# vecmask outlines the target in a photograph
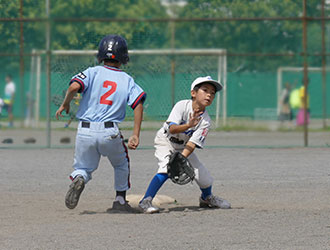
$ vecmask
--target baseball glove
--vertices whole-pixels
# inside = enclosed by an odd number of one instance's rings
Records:
[[[195,174],[194,169],[191,165],[187,158],[184,156],[179,152],[175,152],[170,155],[169,156],[169,161],[167,165],[167,170],[169,178],[175,183],[181,185],[183,185],[193,181],[195,177]]]

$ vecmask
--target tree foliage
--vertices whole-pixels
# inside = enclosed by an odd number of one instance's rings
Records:
[[[121,18],[170,18],[168,9],[161,4],[162,0],[124,0],[120,1],[98,0],[50,0],[51,6],[50,16],[51,24],[51,49],[96,49],[99,41],[105,34],[114,33],[122,35],[127,39],[130,49],[170,48],[171,35],[170,24],[165,22],[132,21],[122,22],[57,22],[56,18],[102,18],[106,17]],[[177,22],[175,26],[175,47],[182,48],[225,48],[229,54],[252,53],[284,53],[291,52],[298,54],[302,52],[302,20],[271,20],[257,21],[244,21],[207,21],[201,22],[193,21]],[[178,1],[172,0],[171,12],[178,18],[210,18],[223,17],[228,18],[279,17],[302,17],[302,0],[195,0],[187,1],[183,8],[174,4]],[[46,29],[45,22],[23,22],[25,52],[29,52],[33,49],[45,49],[45,43]],[[18,52],[20,48],[20,22],[0,22],[0,41],[0,52]],[[287,57],[275,59],[243,57],[243,59],[235,57],[231,61],[231,69],[242,68],[249,70],[257,68],[266,70],[280,63],[289,63],[300,61]],[[308,28],[308,52],[321,52],[321,21],[317,20],[309,23]],[[45,0],[23,0],[23,16],[28,18],[41,17],[46,17]],[[0,17],[19,17],[20,0],[0,0]],[[309,0],[307,4],[307,16],[320,16],[321,12],[320,0]],[[319,58],[315,57],[311,63],[319,64]]]
[[[177,29],[177,46],[181,47],[206,48],[225,48],[229,54],[252,53],[298,53],[302,53],[302,22],[293,20],[265,20],[263,21],[245,20],[243,21],[188,23],[190,22],[182,23]],[[263,1],[257,0],[212,0],[206,1],[198,0],[194,0],[189,2],[181,11],[176,14],[180,17],[193,18],[199,17],[204,18],[244,18],[267,17],[302,17],[302,0],[267,0]],[[262,69],[272,68],[276,64],[289,64],[292,58],[279,58],[271,60],[268,58],[257,58],[259,59],[245,57],[244,59],[231,60],[233,68],[237,67],[242,68],[253,69],[257,68]],[[320,49],[321,34],[318,24],[309,25],[309,34],[313,34],[313,38],[309,47],[309,50],[314,52]],[[308,1],[307,12],[310,15],[320,16],[320,1]]]

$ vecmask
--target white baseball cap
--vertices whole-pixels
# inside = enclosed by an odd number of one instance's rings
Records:
[[[203,83],[208,83],[212,84],[215,88],[216,92],[219,91],[221,91],[223,87],[220,82],[217,81],[212,79],[210,76],[205,76],[207,77],[199,77],[195,79],[191,85],[191,90],[193,90],[195,86],[200,84]]]

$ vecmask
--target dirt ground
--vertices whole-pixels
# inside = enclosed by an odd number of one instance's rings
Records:
[[[262,148],[257,146],[267,145],[302,145],[302,134],[286,133],[210,133],[208,139],[208,147],[196,152],[215,178],[213,188],[214,193],[230,201],[233,208],[229,210],[199,209],[198,204],[199,190],[196,183],[180,186],[167,181],[158,194],[174,197],[177,203],[161,205],[162,210],[160,214],[147,215],[143,214],[113,214],[105,211],[112,206],[115,192],[113,188],[113,170],[105,158],[101,160],[99,168],[93,175],[93,179],[87,185],[75,210],[68,210],[64,204],[64,197],[70,183],[68,175],[72,172],[74,148],[42,149],[0,149],[0,249],[245,249],[330,249],[330,173],[329,158],[330,148],[325,146],[330,140],[327,133],[314,134],[310,141],[313,147]],[[144,131],[141,136],[142,140],[140,150],[130,151],[132,188],[127,193],[131,195],[142,195],[157,168],[152,143],[155,131]],[[243,145],[256,145],[252,148]],[[75,134],[69,133],[73,140]],[[16,137],[21,138],[17,131]],[[2,134],[0,139],[7,135]],[[127,137],[130,132],[126,130]]]

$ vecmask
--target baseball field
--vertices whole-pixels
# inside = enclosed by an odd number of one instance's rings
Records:
[[[111,207],[114,198],[113,179],[113,170],[105,158],[101,160],[99,168],[95,173],[82,194],[77,208],[73,210],[67,209],[64,204],[64,197],[70,183],[68,176],[71,172],[74,149],[4,149],[0,151],[1,166],[0,185],[0,249],[282,249],[330,249],[330,186],[329,149],[326,145],[330,142],[329,136],[322,132],[310,134],[310,147],[275,147],[285,141],[293,145],[302,145],[302,133],[266,133],[212,132],[209,136],[206,149],[196,151],[215,179],[213,189],[214,193],[230,201],[232,205],[231,210],[202,209],[198,208],[198,197],[200,193],[196,183],[179,186],[167,181],[159,192],[162,196],[172,198],[175,202],[160,204],[161,213],[150,215],[137,213],[133,214],[108,213],[107,209]],[[152,146],[155,131],[143,131],[141,135],[141,146],[139,150],[129,152],[131,163],[131,179],[132,187],[128,193],[129,197],[139,196],[144,193],[157,168]],[[126,138],[131,131],[123,131]],[[136,208],[136,201],[132,200],[131,205]],[[274,147],[264,147],[260,145],[274,145]],[[69,135],[74,139],[74,131]],[[247,148],[243,145],[256,145]],[[317,147],[312,144],[325,146]]]

